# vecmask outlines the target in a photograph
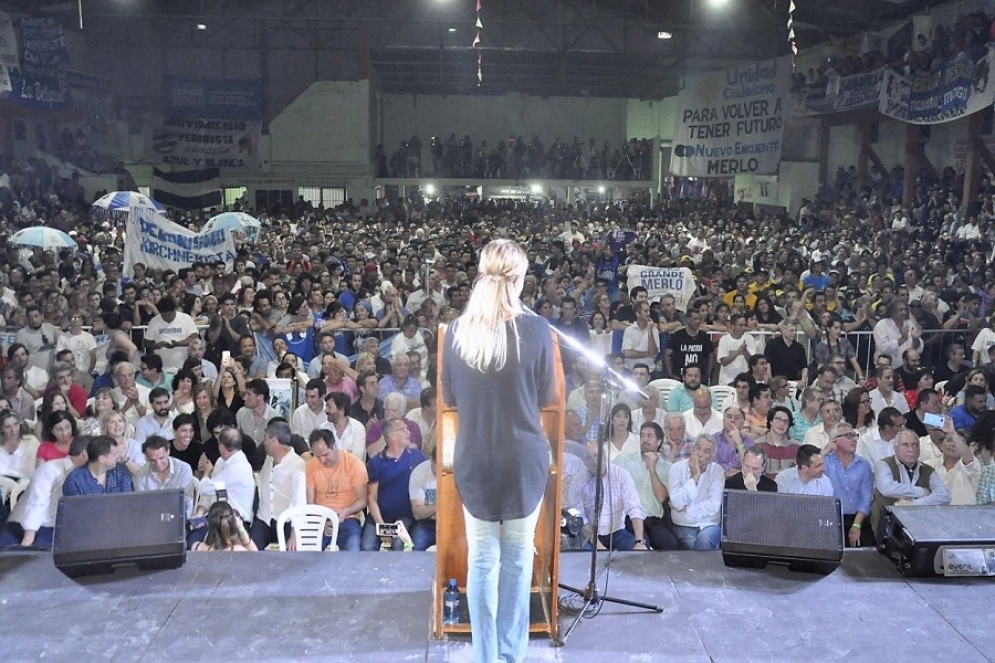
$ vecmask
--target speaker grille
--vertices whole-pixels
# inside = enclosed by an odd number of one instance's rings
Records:
[[[722,516],[722,550],[764,555],[774,558],[802,558],[825,559],[839,558],[844,546],[840,500],[833,497],[794,495],[776,493],[729,490],[724,492]]]

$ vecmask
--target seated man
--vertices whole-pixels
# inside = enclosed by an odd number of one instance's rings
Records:
[[[384,419],[369,423],[366,430],[367,455],[376,455],[383,447],[382,432],[387,420],[391,418],[398,418],[403,420],[407,425],[411,434],[409,442],[418,448],[422,446],[421,432],[416,423],[405,418],[407,399],[398,392],[392,392],[383,399],[384,409]]]
[[[173,415],[170,409],[170,392],[163,388],[157,387],[151,390],[149,397],[150,408],[148,412],[138,420],[135,432],[135,440],[140,445],[144,443],[147,438],[154,435],[170,440],[174,438]]]
[[[829,478],[825,476],[825,463],[819,448],[808,444],[802,444],[797,451],[795,465],[778,473],[776,479],[778,487],[778,492],[795,494],[810,495],[833,496],[833,486]]]
[[[437,410],[437,393],[434,387],[424,387],[420,395],[420,401],[421,407],[413,409],[407,413],[407,418],[416,423],[420,430],[423,443],[427,440],[434,430],[436,422]]]
[[[641,424],[649,422],[654,422],[663,427],[667,412],[664,408],[658,407],[659,401],[659,392],[656,387],[646,386],[642,388],[645,396],[638,398],[638,408],[633,409],[631,414],[633,427],[638,428]]]
[[[858,440],[857,454],[868,461],[874,469],[877,462],[894,454],[894,441],[899,431],[903,429],[904,416],[896,408],[885,408],[877,414],[876,427],[865,432]]]
[[[596,512],[596,485],[592,480],[585,498],[584,520],[590,527],[598,513],[597,533],[591,530],[587,544],[600,549],[623,550],[648,550],[648,543],[644,529],[645,512],[634,481],[629,472],[615,464],[605,462],[602,468],[601,479],[603,494],[600,512]]]
[[[825,472],[833,487],[833,493],[841,502],[844,529],[848,547],[868,547],[874,545],[874,537],[868,517],[870,513],[874,480],[873,469],[867,460],[856,453],[858,434],[848,422],[840,422],[830,433],[833,450],[825,455]]]
[[[153,354],[142,355],[140,362],[140,374],[136,379],[137,383],[149,389],[162,388],[168,392],[171,386],[173,374],[163,371],[163,360],[159,355]]]
[[[981,473],[981,463],[955,427],[952,419],[948,417],[943,428],[944,437],[941,443],[941,457],[932,459],[925,462],[940,476],[951,495],[950,505],[976,505]]]
[[[376,373],[367,371],[359,374],[356,381],[358,390],[360,395],[359,399],[352,403],[349,410],[349,416],[365,426],[372,422],[384,419],[383,402],[378,398],[379,384],[379,379]]]
[[[360,422],[350,417],[347,413],[350,406],[349,397],[341,391],[325,394],[325,405],[326,421],[317,428],[331,430],[335,436],[337,448],[351,454],[364,463],[367,458],[366,431]]]
[[[741,471],[726,477],[725,484],[725,490],[739,490],[777,492],[777,483],[765,474],[766,454],[760,447],[753,446],[746,449],[743,453]]]
[[[79,435],[72,440],[67,458],[48,461],[39,466],[33,475],[26,492],[15,506],[7,522],[0,531],[0,548],[19,545],[51,548],[53,543],[55,518],[58,502],[63,494],[63,484],[69,473],[87,463],[87,449],[91,436]]]
[[[697,438],[692,445],[689,458],[676,462],[670,469],[668,477],[668,492],[670,496],[673,530],[681,549],[694,550],[710,550],[718,548],[720,540],[721,503],[725,477],[721,466],[714,462],[715,442],[707,436],[703,435]]]
[[[662,452],[664,441],[663,427],[654,422],[642,423],[639,429],[640,452],[629,452],[621,454],[614,461],[616,465],[626,470],[633,479],[645,514],[644,529],[649,547],[656,550],[677,550],[677,541],[665,522],[663,505],[669,500],[666,484],[671,464]]]
[[[962,431],[970,431],[974,425],[976,418],[986,411],[987,391],[984,387],[976,385],[968,385],[964,391],[964,403],[951,409],[948,416],[953,420],[955,429]]]
[[[711,435],[722,432],[723,428],[723,416],[712,408],[712,398],[711,393],[707,388],[701,387],[692,393],[693,407],[683,413],[687,434],[693,438],[702,434]]]
[[[118,449],[113,438],[101,435],[90,438],[87,448],[87,463],[75,468],[67,475],[63,485],[63,495],[68,496],[133,492],[134,488],[131,475],[121,461],[121,456],[125,449]]]
[[[203,476],[199,484],[201,497],[206,497],[198,507],[195,515],[205,515],[207,510],[204,501],[210,502],[217,494],[219,484],[223,484],[227,494],[227,500],[242,520],[248,530],[251,526],[253,515],[253,505],[255,494],[255,481],[252,468],[243,448],[243,436],[236,428],[223,428],[217,436],[220,457],[217,464],[212,464],[204,454],[198,467]]]
[[[258,549],[263,550],[270,544],[277,541],[277,519],[288,508],[306,505],[305,463],[292,447],[290,426],[284,421],[270,423],[265,429],[263,443],[266,457],[259,475],[259,497],[258,508],[250,530],[250,536]],[[296,550],[294,532],[287,521],[287,550]]]
[[[391,361],[391,373],[379,380],[379,397],[384,400],[386,395],[392,393],[401,393],[406,399],[405,412],[419,406],[419,397],[421,389],[421,383],[416,379],[409,375],[410,361],[406,353],[402,352],[394,355]]]
[[[307,503],[328,507],[337,513],[339,524],[336,546],[339,550],[357,551],[361,550],[361,538],[362,528],[360,518],[367,505],[368,497],[368,476],[365,464],[350,454],[339,451],[336,447],[334,435],[329,430],[317,429],[310,434],[309,443],[313,457],[305,463]],[[331,542],[331,528],[329,523],[326,529],[322,544],[324,550]]]
[[[193,516],[193,487],[194,479],[191,467],[187,463],[170,456],[170,441],[163,437],[154,435],[148,437],[142,445],[142,451],[147,461],[145,465],[141,466],[134,478],[135,491],[142,492],[176,489],[184,491],[187,517]]]
[[[667,412],[684,412],[692,409],[693,405],[692,394],[701,387],[702,377],[701,368],[695,364],[684,368],[682,384],[675,386],[671,391],[668,398],[666,406]]]
[[[129,361],[123,361],[114,365],[112,374],[115,385],[112,393],[119,409],[125,416],[126,423],[132,426],[136,426],[139,419],[147,413],[149,407],[150,389],[137,383],[135,379],[135,368]]]
[[[326,415],[324,398],[326,389],[324,379],[311,379],[305,384],[304,395],[304,403],[295,409],[291,417],[291,429],[293,433],[307,439],[312,431],[320,426],[328,420]]]
[[[384,448],[367,460],[367,471],[369,479],[368,498],[369,517],[364,525],[362,543],[362,550],[379,550],[382,542],[376,534],[375,524],[402,521],[410,532],[414,522],[409,492],[410,477],[415,467],[427,460],[423,453],[409,443],[411,433],[406,421],[400,418],[391,418],[386,420],[383,430]],[[396,538],[388,544],[398,550],[401,542]]]
[[[411,473],[408,489],[412,512],[414,519],[414,525],[410,533],[414,550],[423,551],[436,544],[437,483],[436,476],[436,447],[433,447],[429,459],[415,467]]]
[[[916,505],[946,505],[950,503],[951,496],[939,474],[931,466],[922,464],[919,460],[920,441],[913,431],[902,429],[895,438],[894,454],[878,461],[875,467],[875,486],[871,517],[873,528],[879,542],[883,535],[879,524],[882,511],[886,506],[897,505],[903,506]]]

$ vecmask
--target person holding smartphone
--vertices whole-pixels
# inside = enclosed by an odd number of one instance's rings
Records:
[[[478,277],[463,314],[451,324],[442,349],[444,359],[440,378],[445,402],[459,409],[460,422],[455,441],[453,473],[463,505],[468,549],[467,597],[471,623],[473,657],[475,661],[523,660],[527,651],[529,627],[529,604],[534,552],[534,533],[549,472],[550,448],[541,424],[540,410],[554,399],[554,361],[550,326],[544,318],[527,314],[520,301],[529,262],[525,251],[515,241],[500,239],[483,246],[479,262]]]

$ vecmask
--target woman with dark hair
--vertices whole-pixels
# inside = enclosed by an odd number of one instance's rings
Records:
[[[591,314],[589,322],[590,347],[595,356],[601,357],[610,353],[612,349],[613,337],[613,332],[609,326],[608,319],[601,310],[596,310]]]
[[[48,391],[43,396],[41,405],[38,411],[36,419],[35,434],[40,437],[44,437],[45,427],[49,417],[53,412],[60,411],[70,412],[69,402],[66,396],[60,391]]]
[[[777,312],[773,303],[767,295],[757,296],[757,300],[752,311],[756,316],[759,328],[765,331],[777,331],[777,325],[782,321],[782,316]]]
[[[608,442],[605,448],[608,462],[614,461],[620,454],[628,452],[637,452],[641,449],[638,435],[632,432],[632,417],[630,407],[624,403],[616,403],[612,409],[607,423],[609,434]],[[592,453],[596,453],[596,449],[591,449]]]
[[[904,396],[909,406],[910,410],[915,410],[918,405],[918,398],[919,392],[923,389],[931,389],[935,386],[932,371],[927,368],[919,368],[913,375],[912,384],[907,386]]]
[[[50,460],[55,460],[67,457],[73,440],[78,433],[78,427],[75,419],[68,411],[54,411],[46,421],[43,436],[44,440],[38,448],[36,455],[38,465]]]
[[[204,541],[192,544],[191,551],[258,551],[257,547],[252,541],[244,527],[242,520],[236,516],[230,504],[226,501],[218,501],[212,504],[207,514],[207,533]]]
[[[972,450],[983,466],[989,466],[995,464],[995,412],[987,411],[977,416],[968,436],[968,441],[971,446]]]
[[[799,443],[790,437],[789,431],[793,423],[793,415],[787,408],[780,406],[773,406],[767,413],[767,432],[756,439],[754,445],[762,449],[766,455],[765,472],[773,478],[779,472],[794,466]]]
[[[862,435],[874,426],[874,411],[871,407],[871,393],[862,387],[856,387],[848,391],[843,400],[843,420],[852,426],[854,430]]]
[[[277,325],[276,330],[286,341],[288,350],[292,352],[306,365],[315,357],[314,338],[314,320],[307,299],[302,295],[295,295],[291,300],[286,314]],[[278,354],[277,359],[281,359]]]
[[[170,408],[173,412],[180,413],[191,413],[195,410],[194,395],[194,390],[198,383],[198,379],[194,373],[187,369],[181,369],[173,378],[171,384],[172,392],[172,400]]]

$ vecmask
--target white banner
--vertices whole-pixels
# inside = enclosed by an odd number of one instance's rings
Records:
[[[202,234],[195,233],[146,208],[135,208],[130,211],[127,223],[124,252],[124,276],[132,277],[134,265],[139,262],[150,268],[179,270],[196,262],[212,263],[222,259],[230,268],[237,254],[231,230],[222,229]]]
[[[780,160],[784,113],[791,82],[790,58],[784,57],[722,71],[687,77],[687,82],[678,97],[671,172],[678,176],[715,177],[743,174],[776,174]]]
[[[257,121],[233,120],[217,120],[190,118],[166,118],[161,126],[156,129],[151,137],[149,157],[154,164],[168,164],[196,169],[211,168],[240,168],[257,167],[259,163],[259,146],[262,123]]]
[[[0,94],[10,92],[13,90],[12,85],[7,68],[0,64]]]
[[[628,266],[627,273],[627,289],[631,290],[633,287],[640,286],[647,288],[649,302],[657,301],[665,294],[672,294],[675,298],[676,308],[681,311],[685,311],[693,296],[696,288],[696,283],[691,271],[686,268],[667,268],[633,264]]]
[[[7,67],[19,67],[20,63],[17,43],[11,17],[7,14],[0,12],[0,68]]]

